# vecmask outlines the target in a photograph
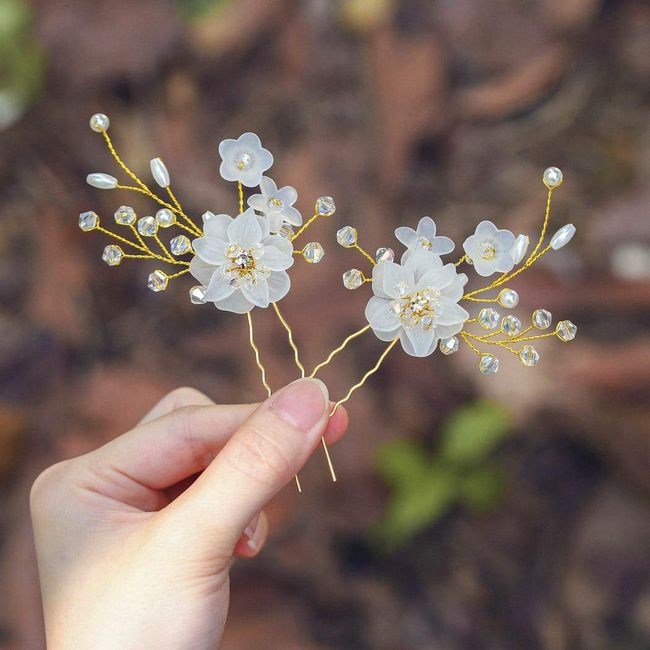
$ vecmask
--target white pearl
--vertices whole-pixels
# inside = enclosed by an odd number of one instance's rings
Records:
[[[170,178],[169,173],[163,161],[159,158],[153,158],[150,162],[151,171],[154,179],[160,187],[165,188],[170,185]]]
[[[563,175],[560,169],[556,167],[548,167],[544,172],[543,177],[543,181],[545,185],[549,188],[555,188],[559,186],[563,181]]]
[[[515,265],[520,263],[523,259],[527,251],[530,241],[529,237],[524,234],[520,234],[516,239],[513,247],[511,252],[513,259]]]
[[[572,224],[567,224],[559,229],[553,236],[550,241],[550,245],[554,250],[558,250],[563,247],[570,242],[576,231],[576,227]]]
[[[92,186],[99,189],[112,189],[116,187],[118,183],[117,179],[114,177],[104,173],[92,173],[87,176],[87,183]]]
[[[497,301],[502,306],[509,309],[516,307],[519,302],[519,295],[515,290],[505,288],[499,293]]]
[[[107,131],[110,125],[110,121],[107,115],[100,113],[96,113],[90,118],[89,123],[92,130],[99,133]]]

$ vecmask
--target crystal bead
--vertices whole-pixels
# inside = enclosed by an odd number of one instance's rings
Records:
[[[548,167],[544,172],[543,177],[543,181],[545,185],[549,188],[555,188],[559,186],[563,181],[563,175],[560,169],[556,167]]]
[[[490,307],[481,309],[478,315],[478,320],[480,324],[484,329],[488,330],[496,328],[498,324],[500,317],[499,313],[493,308]]]
[[[157,223],[155,218],[151,216],[146,216],[141,218],[137,222],[137,229],[140,235],[145,236],[152,236],[156,235],[158,227]]]
[[[338,230],[336,235],[337,241],[340,245],[344,247],[349,248],[353,247],[357,242],[357,232],[356,228],[349,226],[345,226]]]
[[[408,287],[406,283],[402,280],[400,280],[394,285],[394,289],[397,294],[401,297],[405,297],[407,295],[408,291]]]
[[[316,213],[321,216],[329,216],[334,214],[336,209],[335,203],[333,198],[329,196],[322,196],[317,199],[315,206]]]
[[[169,173],[163,161],[159,158],[155,158],[150,161],[150,166],[153,178],[157,182],[160,187],[165,188],[170,185],[170,178]]]
[[[540,358],[539,354],[533,346],[530,345],[526,345],[519,351],[518,355],[521,362],[524,366],[532,367],[537,365]]]
[[[284,223],[277,234],[284,238],[291,240],[295,233],[294,229],[291,224]]]
[[[386,247],[381,247],[376,251],[375,260],[377,263],[388,262],[393,262],[395,258],[395,254],[392,248]]]
[[[501,322],[501,331],[510,337],[516,336],[521,333],[522,327],[521,321],[516,317],[512,315],[508,315],[503,318]]]
[[[155,292],[163,291],[167,289],[169,278],[162,270],[156,270],[148,276],[148,281],[147,285],[149,289]]]
[[[320,262],[324,256],[325,252],[321,244],[317,242],[313,242],[306,244],[302,251],[302,254],[304,258],[308,263],[315,264]]]
[[[516,237],[515,243],[511,251],[512,258],[515,265],[520,263],[523,259],[526,253],[529,246],[530,240],[528,236],[524,234],[521,234]]]
[[[135,223],[137,216],[133,208],[128,206],[120,206],[114,214],[114,218],[116,223],[120,225],[131,225]]]
[[[343,274],[343,283],[346,288],[352,290],[359,288],[364,282],[364,275],[360,270],[356,269],[350,269]]]
[[[107,115],[100,113],[95,113],[90,119],[89,123],[92,130],[99,133],[107,131],[110,125],[110,121]]]
[[[203,304],[206,302],[205,299],[206,287],[198,285],[192,287],[189,291],[190,300],[192,304]]]
[[[517,306],[519,302],[519,295],[515,290],[505,288],[500,292],[497,300],[500,305],[505,308],[511,309]]]
[[[170,249],[173,255],[180,256],[185,254],[191,251],[191,245],[190,241],[188,237],[184,235],[179,235],[170,240]]]
[[[96,229],[99,225],[100,221],[98,216],[95,212],[91,211],[86,211],[88,212],[81,213],[79,217],[79,228],[84,231],[90,231]]]
[[[448,355],[452,354],[458,351],[459,347],[459,339],[455,336],[444,339],[440,339],[439,346],[441,353]]]
[[[532,317],[532,323],[536,328],[541,330],[549,328],[552,323],[552,316],[551,312],[545,309],[538,309],[533,312]]]
[[[568,320],[558,322],[556,329],[556,334],[561,341],[567,342],[572,340],[575,338],[577,331],[577,326]]]
[[[176,216],[169,208],[163,208],[157,211],[155,220],[158,226],[164,228],[168,228],[176,223]]]
[[[107,245],[104,249],[102,256],[103,261],[110,266],[115,266],[119,265],[122,260],[124,253],[120,246],[116,245]]]
[[[485,354],[481,356],[479,364],[479,371],[485,375],[492,375],[497,373],[499,368],[499,360],[494,356],[490,354]]]
[[[553,236],[550,241],[550,245],[554,250],[558,250],[568,244],[571,240],[576,232],[576,227],[572,224],[567,224],[559,229]]]
[[[90,173],[86,179],[88,184],[96,188],[101,189],[112,189],[116,187],[118,183],[117,179],[114,177],[104,173]]]

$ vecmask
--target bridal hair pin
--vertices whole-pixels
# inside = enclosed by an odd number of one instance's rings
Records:
[[[158,260],[163,268],[150,273],[146,284],[154,292],[166,291],[170,282],[188,274],[199,282],[188,290],[192,304],[213,303],[218,309],[246,315],[250,344],[268,396],[272,392],[254,335],[252,309],[272,307],[286,333],[300,377],[313,377],[347,347],[350,342],[370,330],[387,345],[372,368],[334,404],[330,416],[376,373],[391,350],[400,342],[407,355],[429,357],[437,348],[445,355],[455,354],[462,342],[479,357],[478,368],[485,375],[494,375],[500,367],[495,351],[504,350],[517,356],[524,366],[536,366],[541,357],[531,342],[554,336],[566,343],[575,337],[577,328],[569,319],[558,322],[554,330],[538,334],[551,327],[552,315],[546,308],[534,310],[526,327],[514,314],[501,316],[495,305],[510,310],[518,306],[519,294],[507,285],[551,250],[559,250],[572,239],[576,228],[570,223],[559,229],[545,246],[553,193],[563,182],[562,171],[552,166],[542,176],[548,192],[543,224],[534,249],[526,256],[530,242],[528,236],[497,228],[491,221],[482,221],[463,244],[464,254],[454,263],[443,263],[442,256],[452,253],[456,244],[449,238],[437,235],[434,220],[424,216],[415,229],[400,226],[394,233],[406,250],[397,264],[393,248],[380,247],[373,256],[360,246],[356,228],[344,225],[335,236],[342,247],[356,250],[372,268],[370,276],[355,267],[343,273],[343,285],[352,291],[370,283],[373,294],[365,308],[366,325],[348,336],[308,373],[301,361],[293,333],[277,303],[288,294],[291,283],[287,272],[298,256],[311,265],[321,262],[325,252],[320,242],[310,242],[297,249],[293,244],[320,218],[335,214],[335,201],[326,195],[316,199],[314,213],[306,222],[294,206],[298,194],[292,186],[279,187],[265,173],[273,165],[273,157],[253,132],[219,143],[221,177],[237,184],[239,208],[237,216],[204,212],[200,226],[186,214],[172,190],[169,172],[160,157],[150,160],[152,178],[165,194],[163,198],[149,188],[119,157],[108,133],[110,122],[106,114],[94,114],[90,120],[90,129],[101,134],[113,158],[134,184],[121,185],[115,177],[104,173],[91,173],[86,180],[92,187],[133,191],[152,199],[160,206],[155,215],[138,217],[132,207],[121,205],[114,214],[114,223],[125,228],[125,236],[106,229],[95,211],[82,212],[78,226],[84,231],[99,231],[116,240],[105,247],[101,258],[111,267],[130,259]],[[465,293],[468,276],[457,269],[465,263],[483,278],[499,274],[490,284]],[[337,479],[324,438],[322,444],[333,482]],[[161,230],[175,228],[174,237],[161,239]],[[245,200],[243,187],[260,189]],[[460,303],[479,309],[473,317]],[[295,486],[301,491],[298,475]]]

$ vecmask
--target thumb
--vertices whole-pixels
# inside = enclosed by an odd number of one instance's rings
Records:
[[[328,422],[329,407],[328,390],[319,379],[301,379],[290,384],[266,400],[244,421],[218,455],[189,489],[168,507],[171,520],[191,543],[193,551],[204,549],[212,557],[230,557],[237,541],[248,524],[269,500],[297,473],[317,446]]]

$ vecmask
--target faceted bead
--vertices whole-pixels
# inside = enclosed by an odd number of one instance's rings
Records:
[[[95,113],[90,119],[89,123],[92,130],[99,133],[107,131],[110,125],[110,121],[107,115],[100,113]]]
[[[160,187],[165,188],[170,185],[170,178],[169,173],[163,161],[159,158],[155,158],[150,161],[150,166],[153,178],[157,182]]]
[[[173,255],[180,256],[185,254],[191,251],[191,245],[190,241],[188,237],[184,235],[179,235],[170,240],[170,249]]]
[[[479,364],[479,371],[485,375],[492,375],[497,373],[499,368],[499,360],[494,356],[490,354],[485,354],[481,356]]]
[[[139,219],[137,223],[137,229],[140,235],[145,236],[152,236],[156,235],[158,227],[157,223],[155,218],[151,216],[146,216]]]
[[[324,256],[325,252],[321,244],[317,242],[311,242],[306,245],[302,250],[302,254],[305,260],[309,263],[315,264],[320,262]]]
[[[104,249],[102,256],[103,261],[110,266],[115,266],[119,265],[122,260],[124,253],[120,246],[116,245],[107,245]]]
[[[86,211],[88,212],[81,213],[79,217],[79,228],[84,231],[90,231],[96,229],[99,225],[100,221],[98,216],[95,212],[91,211]]]
[[[511,251],[512,258],[515,264],[519,264],[523,259],[527,251],[530,241],[529,236],[521,234],[516,237],[515,243]]]
[[[502,290],[499,294],[498,298],[498,302],[502,307],[510,309],[516,307],[519,302],[519,294],[515,291],[507,288]]]
[[[357,242],[357,232],[356,228],[349,226],[345,226],[338,230],[336,235],[337,241],[340,245],[344,247],[349,248],[353,247]]]
[[[276,233],[284,238],[291,240],[295,233],[294,229],[291,224],[283,223],[281,229]]]
[[[163,291],[167,289],[169,278],[162,270],[156,270],[148,276],[148,281],[147,285],[149,289],[155,292]]]
[[[577,331],[577,326],[568,320],[558,322],[556,329],[556,334],[561,341],[567,342],[574,339],[576,335]]]
[[[550,167],[545,170],[543,176],[543,181],[545,185],[549,188],[555,188],[562,184],[563,179],[563,175],[560,169],[556,167]]]
[[[522,364],[530,367],[535,366],[539,363],[540,356],[534,347],[530,345],[525,345],[519,352],[518,356]]]
[[[553,236],[550,241],[550,245],[554,250],[558,250],[568,244],[571,240],[576,232],[576,227],[572,224],[567,224],[559,229]]]
[[[508,315],[502,319],[501,326],[501,331],[510,337],[516,336],[521,333],[522,325],[520,320],[516,317],[512,315]]]
[[[346,288],[352,290],[359,288],[364,282],[364,275],[360,270],[356,269],[350,269],[343,274],[343,283]]]
[[[377,263],[388,262],[393,262],[395,258],[395,254],[392,248],[386,247],[380,247],[376,252],[375,260]]]
[[[545,309],[538,309],[533,312],[532,317],[532,322],[535,327],[540,330],[547,329],[552,323],[552,316],[551,312]]]
[[[137,216],[133,208],[128,206],[121,206],[114,214],[114,218],[116,223],[120,225],[131,225],[135,223]]]
[[[176,216],[169,208],[163,208],[158,210],[156,214],[156,221],[159,227],[166,228],[170,227],[176,223]]]
[[[458,351],[459,347],[459,339],[455,336],[453,336],[448,338],[440,340],[439,344],[439,348],[442,353],[446,355],[450,355]]]
[[[487,330],[494,329],[498,324],[500,317],[499,313],[494,309],[490,307],[481,309],[478,315],[478,320],[480,324],[483,328]]]
[[[92,186],[99,189],[112,189],[116,187],[118,183],[117,179],[114,177],[104,173],[92,173],[87,176],[87,183]]]
[[[205,304],[205,299],[206,287],[198,285],[192,287],[189,291],[190,300],[192,304]]]
[[[329,216],[335,213],[336,208],[335,203],[333,198],[329,196],[322,196],[317,199],[315,206],[316,213],[322,216]]]

